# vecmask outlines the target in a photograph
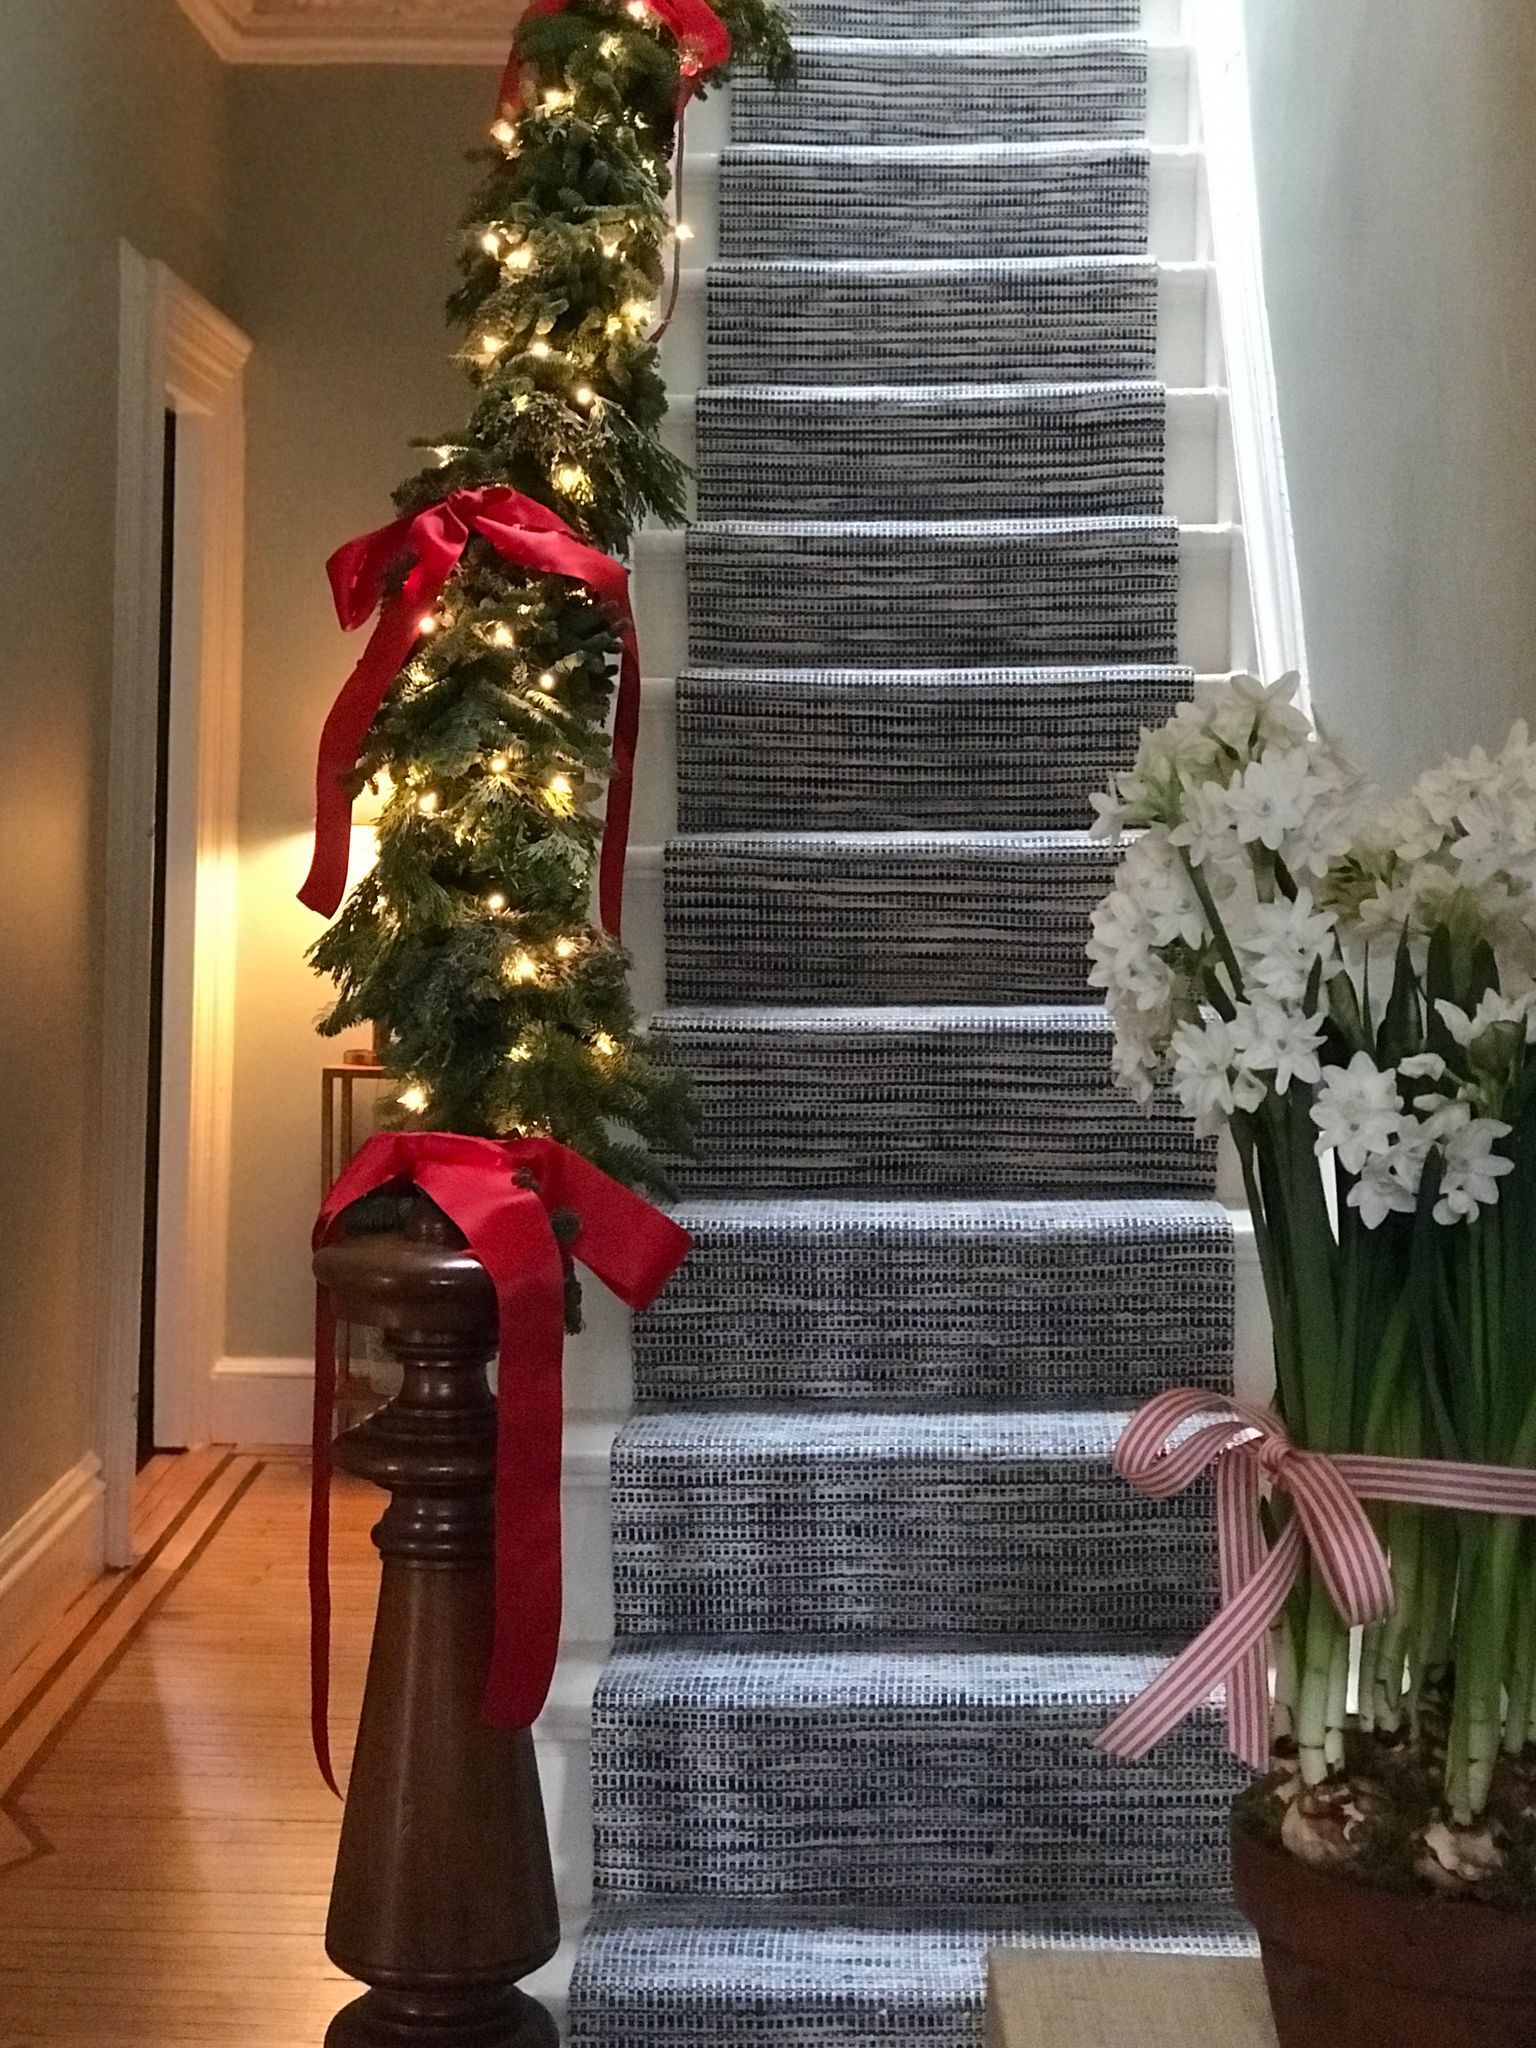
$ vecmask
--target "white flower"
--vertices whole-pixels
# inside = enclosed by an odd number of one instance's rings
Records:
[[[1160,948],[1178,944],[1197,949],[1208,937],[1209,927],[1203,907],[1186,872],[1162,830],[1149,830],[1127,853],[1118,880],[1118,888],[1141,913],[1153,945]]]
[[[1322,1076],[1318,1052],[1324,1038],[1322,1014],[1307,1016],[1266,996],[1238,1006],[1231,1027],[1233,1042],[1245,1065],[1256,1072],[1272,1074],[1275,1093],[1286,1095],[1293,1080],[1314,1085]]]
[[[1416,1206],[1417,1183],[1410,1187],[1399,1174],[1390,1155],[1376,1154],[1368,1159],[1360,1176],[1351,1186],[1347,1199],[1348,1205],[1358,1211],[1367,1230],[1378,1229],[1390,1213],[1412,1213]]]
[[[1309,791],[1308,761],[1305,753],[1299,749],[1286,752],[1272,752],[1261,756],[1228,783],[1226,794],[1237,836],[1244,845],[1258,843],[1277,853],[1288,835],[1298,830],[1306,820]]]
[[[1241,939],[1246,983],[1282,1001],[1298,1001],[1303,997],[1315,967],[1321,958],[1326,976],[1339,970],[1333,939],[1337,921],[1334,912],[1317,909],[1310,890],[1302,888],[1294,903],[1283,900],[1255,906]]]
[[[1237,1106],[1231,1072],[1238,1059],[1229,1026],[1218,1017],[1181,1023],[1173,1034],[1170,1047],[1175,1088],[1184,1107],[1195,1120],[1199,1136],[1214,1136]]]
[[[1443,999],[1437,1000],[1435,1008],[1458,1045],[1468,1049],[1487,1032],[1502,1024],[1521,1025],[1527,1043],[1536,1042],[1536,996],[1531,993],[1507,997],[1490,988],[1484,995],[1475,1012],[1469,1015],[1466,1010]]]
[[[1178,708],[1178,721],[1204,729],[1220,741],[1225,748],[1247,757],[1269,745],[1282,746],[1307,739],[1312,729],[1306,716],[1294,706],[1300,680],[1294,672],[1269,685],[1246,673],[1198,682],[1192,701]]]
[[[1445,1142],[1445,1167],[1434,1212],[1435,1220],[1445,1225],[1475,1218],[1481,1207],[1495,1205],[1499,1198],[1498,1179],[1514,1170],[1514,1160],[1492,1153],[1493,1143],[1510,1134],[1511,1126],[1494,1119],[1467,1119]]]
[[[1329,1067],[1323,1073],[1311,1114],[1320,1132],[1315,1148],[1318,1157],[1336,1150],[1341,1165],[1351,1174],[1361,1174],[1372,1157],[1386,1154],[1405,1125],[1394,1071],[1380,1071],[1367,1052],[1359,1051],[1345,1068]]]
[[[1241,852],[1225,788],[1214,782],[1201,782],[1185,790],[1181,801],[1179,822],[1169,832],[1170,842],[1186,851],[1192,864],[1203,868],[1220,864]]]
[[[1422,1053],[1404,1058],[1399,1062],[1397,1071],[1405,1078],[1415,1080],[1441,1080],[1447,1071],[1445,1062],[1438,1054]]]

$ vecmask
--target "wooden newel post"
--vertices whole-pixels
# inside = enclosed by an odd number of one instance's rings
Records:
[[[486,1273],[440,1210],[418,1198],[401,1233],[341,1239],[316,1255],[315,1270],[343,1318],[379,1328],[405,1375],[399,1396],[335,1447],[341,1468],[387,1489],[393,1498],[372,1534],[384,1561],[380,1599],[327,1927],[327,1953],[341,1969],[374,1988],[335,2017],[326,2035],[327,2048],[556,2048],[555,2023],[516,1984],[553,1957],[560,1938],[549,1844],[531,1733],[492,1729],[480,1712],[491,1653],[495,1409],[485,1370],[497,1347],[497,1299]]]

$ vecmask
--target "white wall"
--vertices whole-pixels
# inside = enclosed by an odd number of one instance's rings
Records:
[[[112,658],[119,236],[167,263],[212,301],[228,302],[226,74],[172,0],[6,0],[0,70],[0,496],[0,717],[0,948],[9,986],[0,1017],[0,1222],[5,1288],[0,1370],[0,1533],[93,1449],[93,1299],[99,1278],[92,1232],[97,1167],[92,1146],[101,1035],[114,1027],[98,999],[106,735]]]
[[[1385,776],[1409,776],[1448,749],[1499,739],[1516,715],[1536,715],[1536,12],[1533,0],[1246,0],[1266,276],[1318,712],[1364,763]]]

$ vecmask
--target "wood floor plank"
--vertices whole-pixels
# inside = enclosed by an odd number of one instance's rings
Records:
[[[217,1466],[155,1476],[152,1560],[99,1620],[51,1701],[52,1729],[29,1707],[0,1738],[0,1782],[15,1787],[0,1812],[0,1905],[0,2048],[313,2048],[352,1988],[323,1954],[323,1929],[341,1808],[319,1783],[309,1746],[305,1546],[307,1479],[298,1462],[241,1460],[223,1453]],[[378,1565],[367,1536],[380,1504],[372,1490],[343,1482],[337,1490],[335,1724],[342,1761],[362,1690]]]

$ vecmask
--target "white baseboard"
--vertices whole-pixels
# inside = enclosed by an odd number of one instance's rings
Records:
[[[216,1362],[211,1379],[209,1406],[210,1441],[239,1449],[307,1445],[311,1440],[314,1381],[314,1360],[300,1357],[225,1357]]]
[[[97,1580],[104,1569],[105,1523],[101,1460],[91,1453],[67,1472],[0,1537],[0,1680],[25,1659],[78,1595]]]

